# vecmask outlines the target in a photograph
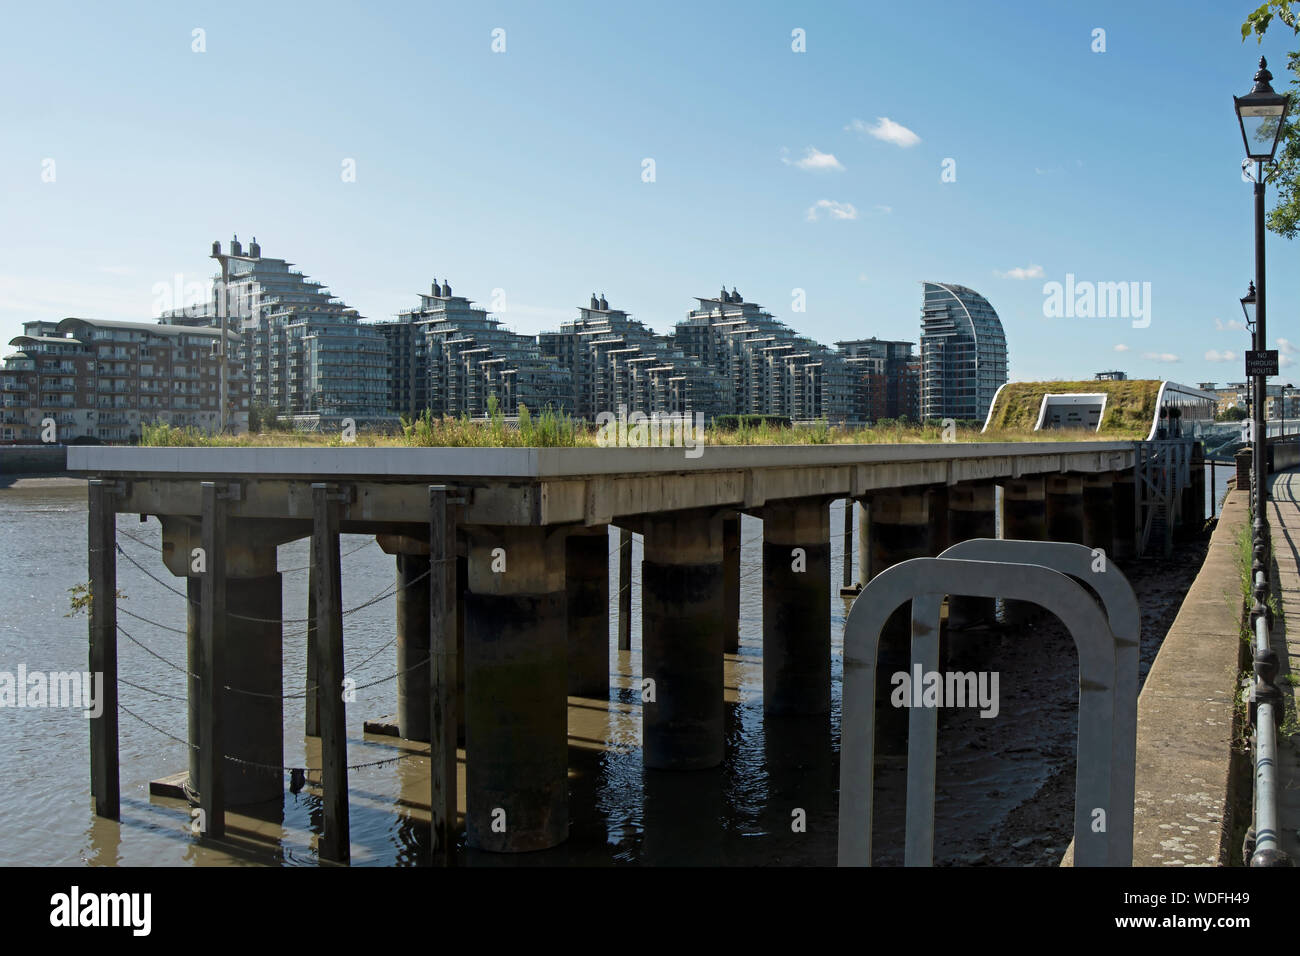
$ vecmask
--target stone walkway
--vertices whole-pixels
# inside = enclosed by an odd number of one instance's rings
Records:
[[[1298,728],[1296,716],[1296,688],[1291,681],[1300,679],[1300,472],[1283,472],[1272,477],[1269,517],[1273,541],[1276,581],[1281,593],[1282,617],[1274,623],[1272,645],[1281,660],[1277,685],[1283,691],[1286,714],[1279,717],[1279,726],[1295,732]],[[1294,864],[1300,865],[1300,732],[1280,735],[1278,759],[1278,811],[1281,846],[1290,856]],[[1295,627],[1288,627],[1287,622],[1295,622]]]

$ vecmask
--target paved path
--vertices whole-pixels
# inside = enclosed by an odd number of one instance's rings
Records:
[[[1273,541],[1277,583],[1281,591],[1283,617],[1274,623],[1272,645],[1280,660],[1279,688],[1283,691],[1286,714],[1279,721],[1279,725],[1293,731],[1300,729],[1296,716],[1296,689],[1288,675],[1300,681],[1300,471],[1279,473],[1271,478],[1272,499],[1269,503],[1269,518]],[[1281,847],[1300,866],[1300,732],[1279,737],[1278,772],[1279,802],[1278,810]]]

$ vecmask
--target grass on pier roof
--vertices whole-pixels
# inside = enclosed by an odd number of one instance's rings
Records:
[[[1107,394],[1107,398],[1102,421],[1096,437],[1117,440],[1143,440],[1150,431],[1161,381],[1156,380],[1016,382],[1005,385],[997,396],[990,421],[990,430],[1032,430],[1037,421],[1044,395],[1075,392]]]
[[[404,421],[400,433],[386,433],[357,430],[353,440],[346,440],[341,433],[301,432],[278,430],[235,436],[209,436],[194,428],[178,428],[161,423],[143,426],[142,446],[283,447],[600,447],[601,429],[562,415],[544,412],[536,417],[521,413],[518,429],[507,426],[502,417],[483,420],[425,415],[413,421]],[[821,423],[811,426],[791,427],[768,423],[732,429],[707,426],[702,445],[789,445],[942,443],[946,432],[939,423],[919,424],[882,421],[871,427],[839,427]],[[1112,429],[1101,434],[1075,429],[1036,432],[1029,426],[1002,427],[983,434],[978,425],[958,424],[950,436],[958,442],[994,442],[1124,440],[1145,437],[1145,431]]]

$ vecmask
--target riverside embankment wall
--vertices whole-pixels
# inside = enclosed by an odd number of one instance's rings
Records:
[[[1243,716],[1237,703],[1246,645],[1241,638],[1243,603],[1237,541],[1249,519],[1249,492],[1229,490],[1203,564],[1157,654],[1139,695],[1133,866],[1213,866],[1239,862],[1239,843],[1250,818],[1249,757],[1240,747]],[[1072,845],[1061,865],[1073,865]]]
[[[65,474],[67,466],[67,446],[53,445],[10,445],[0,446],[0,476],[11,475],[36,475]]]

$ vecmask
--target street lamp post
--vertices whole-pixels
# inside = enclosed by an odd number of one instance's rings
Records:
[[[1255,726],[1255,785],[1253,823],[1248,838],[1253,845],[1250,866],[1281,866],[1290,864],[1278,841],[1276,778],[1276,716],[1281,707],[1282,694],[1273,682],[1278,660],[1270,645],[1271,618],[1268,610],[1270,568],[1267,511],[1267,425],[1264,417],[1267,375],[1278,373],[1267,362],[1264,193],[1266,166],[1273,161],[1288,109],[1288,100],[1273,90],[1265,59],[1261,57],[1251,93],[1233,100],[1248,159],[1254,163],[1255,263],[1255,338],[1254,373],[1255,397],[1254,406],[1253,507],[1251,580],[1253,600],[1250,612],[1255,678],[1252,694],[1252,722]]]
[[[217,259],[221,267],[221,283],[218,295],[218,322],[221,333],[219,337],[219,405],[218,434],[224,434],[227,426],[229,391],[227,355],[228,351],[229,289],[230,261],[235,260],[251,262],[260,257],[260,250],[255,237],[249,248],[249,255],[245,255],[236,235],[232,240],[230,253],[226,254],[222,252],[220,241],[213,241],[210,258]]]
[[[1257,350],[1267,346],[1264,242],[1265,218],[1264,190],[1265,166],[1273,161],[1287,111],[1287,99],[1273,90],[1265,59],[1261,57],[1252,90],[1244,97],[1234,97],[1234,105],[1248,159],[1255,163],[1254,186],[1255,237],[1256,342]],[[1255,434],[1253,467],[1257,499],[1261,504],[1257,518],[1264,518],[1262,503],[1266,500],[1267,447],[1266,428],[1263,416],[1266,376],[1257,374],[1255,380],[1254,424]]]
[[[1256,351],[1259,347],[1256,332],[1256,292],[1255,285],[1252,280],[1249,284],[1248,293],[1240,299],[1246,325],[1251,337],[1250,351]],[[1252,425],[1252,454],[1256,454],[1254,430],[1258,419],[1255,414],[1253,376],[1246,375],[1247,403]]]
[[[218,260],[221,268],[221,282],[218,292],[218,304],[217,302],[219,337],[219,389],[218,434],[225,434],[227,421],[228,383],[227,349],[228,303],[227,291],[229,284],[229,256],[222,253],[220,241],[214,241],[210,257]]]

